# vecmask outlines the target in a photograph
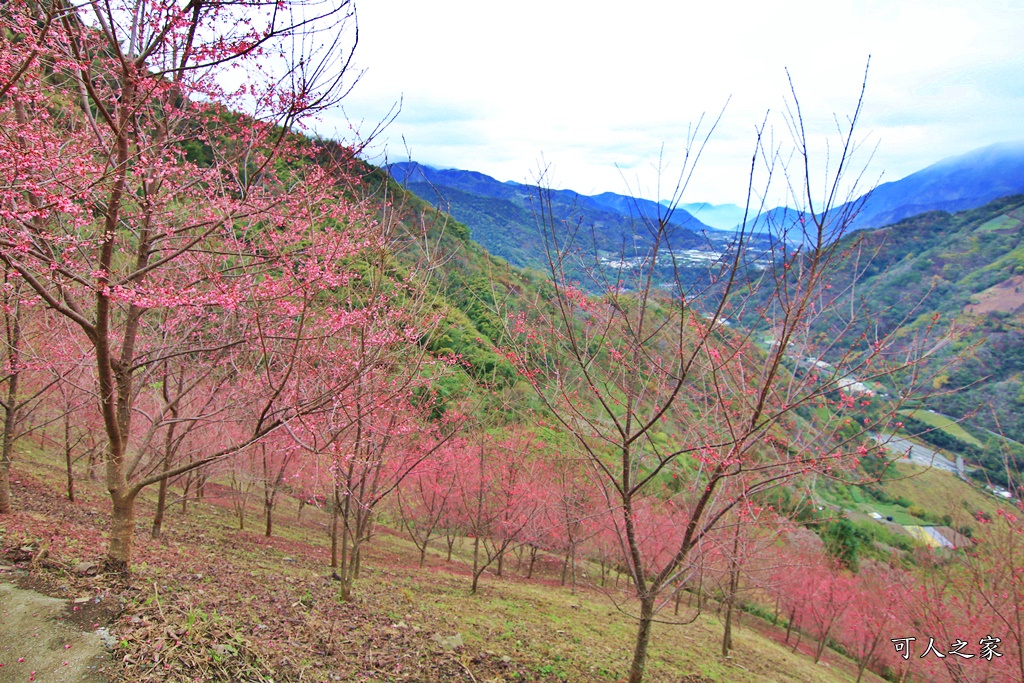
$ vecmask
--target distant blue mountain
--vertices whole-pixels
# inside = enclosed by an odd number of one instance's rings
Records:
[[[909,217],[931,211],[955,212],[980,207],[997,198],[1024,193],[1024,141],[990,145],[959,156],[947,158],[899,180],[883,184],[849,204],[836,207],[831,213],[833,223],[847,211],[858,210],[846,228],[846,232],[887,226]],[[800,234],[804,227],[814,228],[809,217],[791,208],[776,207],[750,219],[748,232],[777,236],[785,232],[788,240],[796,243],[808,241],[808,236]],[[698,205],[690,204],[685,207],[692,210],[700,217],[705,215]],[[733,229],[740,228],[738,220]]]
[[[1024,192],[1024,141],[995,144],[941,161],[897,181],[885,183],[850,204],[835,208],[829,221],[835,225],[838,218],[859,205],[860,210],[846,230],[878,228],[927,211],[953,212],[979,207],[996,198]],[[391,175],[427,201],[440,206],[471,228],[474,238],[491,251],[518,265],[536,265],[540,253],[533,204],[539,195],[537,187],[513,182],[502,182],[478,172],[452,169],[437,169],[415,163],[401,163],[390,166]],[[598,249],[610,252],[642,248],[646,222],[666,217],[666,205],[608,192],[592,196],[581,195],[568,189],[551,192],[552,206],[560,218],[578,220]],[[673,248],[701,248],[720,243],[740,227],[744,212],[739,206],[692,203],[679,206],[671,216]],[[748,218],[746,233],[774,239],[784,234],[791,243],[807,242],[810,236],[800,233],[815,226],[812,220],[792,208],[778,207]]]
[[[520,266],[540,267],[544,265],[543,239],[538,230],[537,211],[540,191],[537,187],[513,182],[501,182],[482,173],[453,169],[438,169],[413,162],[393,164],[389,168],[392,177],[421,198],[442,209],[470,228],[472,237],[492,253]],[[577,243],[584,252],[623,255],[637,255],[645,252],[649,226],[656,225],[659,220],[667,220],[669,227],[668,246],[672,249],[712,249],[712,241],[719,241],[729,234],[715,231],[683,210],[671,211],[655,202],[609,193],[592,196],[581,195],[571,190],[555,190],[548,195],[556,224],[578,226]],[[716,232],[714,240],[708,236]]]
[[[725,204],[717,205],[706,203],[687,203],[680,206],[704,223],[716,229],[725,230],[732,230],[744,220],[744,208],[733,204]]]
[[[880,185],[870,193],[853,224],[854,229],[882,227],[923,212],[937,210],[952,212],[979,207],[994,199],[1024,192],[1024,140],[990,145],[959,156],[944,159],[902,179]]]

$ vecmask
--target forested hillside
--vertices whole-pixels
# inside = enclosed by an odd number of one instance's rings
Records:
[[[493,254],[521,267],[547,268],[545,249],[538,221],[544,211],[549,210],[568,225],[581,228],[577,234],[577,247],[593,255],[611,259],[630,258],[648,253],[652,236],[644,228],[645,221],[666,217],[671,225],[671,249],[680,251],[692,249],[710,253],[723,251],[734,238],[734,234],[711,229],[682,208],[673,209],[670,217],[667,207],[652,201],[608,193],[589,197],[570,190],[557,190],[519,183],[503,183],[480,173],[450,169],[440,170],[414,163],[400,163],[389,166],[390,172],[397,181],[419,197],[453,216],[470,227],[473,239]]]
[[[979,208],[955,214],[932,212],[909,218],[886,228],[852,236],[850,243],[856,240],[856,262],[845,281],[854,299],[868,308],[882,333],[903,325],[900,337],[906,340],[938,321],[958,330],[948,343],[935,348],[928,362],[938,369],[956,358],[955,364],[941,371],[931,380],[937,392],[927,400],[927,407],[961,420],[984,447],[962,441],[951,445],[1005,484],[1004,448],[996,435],[1002,434],[1018,442],[1024,441],[1024,395],[1021,374],[1024,369],[1024,245],[1024,196],[1016,195],[999,199]],[[1011,449],[1018,461],[1022,454],[1011,444]],[[843,322],[834,318],[833,331]]]

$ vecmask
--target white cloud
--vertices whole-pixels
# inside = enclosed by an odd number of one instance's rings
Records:
[[[834,129],[833,111],[845,116],[854,106],[868,54],[872,60],[861,132],[880,144],[871,171],[893,180],[946,156],[1015,136],[1024,114],[1024,57],[1018,33],[1024,22],[1024,4],[1014,1],[864,0],[693,3],[526,0],[510,4],[460,0],[364,0],[359,4],[360,42],[356,61],[368,70],[345,106],[349,118],[377,120],[401,97],[404,110],[383,136],[391,158],[404,157],[403,137],[415,159],[434,164],[479,170],[502,179],[527,180],[542,156],[555,165],[560,184],[583,192],[624,191],[620,167],[631,181],[640,172],[642,191],[653,195],[651,169],[663,144],[668,159],[679,159],[689,128],[705,112],[712,118],[732,98],[688,195],[688,201],[740,202],[745,191],[755,128],[768,110],[780,111],[788,91],[785,69],[791,70],[813,141]],[[344,128],[337,118],[325,117],[321,129]],[[775,118],[775,135],[785,132]]]

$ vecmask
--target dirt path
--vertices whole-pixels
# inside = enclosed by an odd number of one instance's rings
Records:
[[[99,635],[94,632],[87,632],[62,618],[67,617],[68,601],[50,597],[32,591],[20,589],[9,583],[0,583],[0,683],[32,681],[39,683],[62,682],[106,683],[109,679],[101,672],[111,662]]]

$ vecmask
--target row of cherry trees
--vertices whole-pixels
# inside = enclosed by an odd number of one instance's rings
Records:
[[[71,4],[61,1],[18,0],[4,5],[0,52],[0,259],[4,272],[4,441],[0,466],[0,512],[10,511],[9,472],[15,438],[50,421],[61,423],[71,491],[73,459],[84,449],[99,463],[112,506],[108,567],[123,570],[130,566],[136,499],[145,487],[160,484],[155,534],[159,533],[169,482],[241,453],[264,455],[266,475],[294,453],[331,454],[336,502],[368,487],[383,496],[395,483],[375,480],[374,465],[409,432],[422,459],[443,439],[416,422],[431,411],[429,380],[436,364],[421,351],[436,321],[428,312],[430,265],[403,247],[424,235],[409,236],[387,194],[361,189],[353,148],[316,144],[294,133],[307,118],[338,102],[351,85],[355,14],[350,2],[129,2]],[[346,519],[342,542],[358,545],[366,532]]]
[[[864,560],[855,573],[813,531],[797,526],[769,509],[749,509],[732,517],[698,547],[658,606],[659,621],[685,623],[702,611],[716,610],[723,622],[723,657],[732,650],[731,631],[735,612],[744,606],[784,627],[784,645],[809,653],[817,663],[831,646],[856,662],[858,682],[869,669],[905,680],[968,682],[1024,677],[1020,616],[1024,605],[1024,577],[1021,560],[1024,549],[1024,516],[1004,511],[977,530],[978,545],[942,553],[920,548],[911,562],[894,551],[889,561]],[[578,580],[605,591],[613,600],[627,605],[636,590],[630,579],[619,585],[629,561],[615,514],[605,503],[595,476],[552,445],[517,427],[451,440],[436,459],[405,479],[390,511],[419,549],[422,567],[430,549],[452,562],[455,539],[468,539],[460,559],[471,569],[471,591],[476,592],[480,576],[487,568],[500,577],[505,559],[514,556],[519,576],[532,578],[537,554],[560,558],[562,585]],[[682,539],[685,510],[645,499],[640,517],[642,552],[652,560],[646,571],[653,571]],[[662,480],[658,501],[672,500],[674,483]]]

